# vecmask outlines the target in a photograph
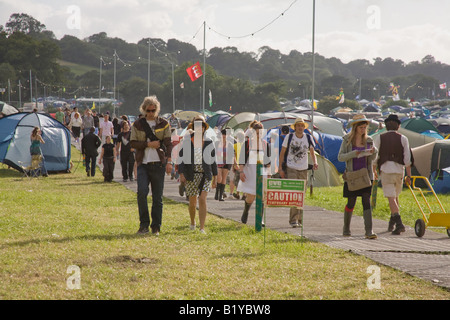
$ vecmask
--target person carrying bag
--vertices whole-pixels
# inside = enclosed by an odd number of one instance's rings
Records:
[[[368,126],[370,122],[364,115],[356,115],[350,123],[351,127],[351,132],[344,136],[338,155],[338,160],[346,163],[346,171],[343,176],[345,183],[344,182],[343,196],[348,199],[344,212],[344,219],[343,236],[351,236],[350,225],[352,215],[358,195],[362,198],[364,224],[365,226],[365,237],[368,239],[376,239],[377,235],[372,231],[372,210],[370,201],[372,186],[372,182],[374,178],[372,167],[372,163],[375,159],[378,151],[373,145],[373,140],[367,133]]]

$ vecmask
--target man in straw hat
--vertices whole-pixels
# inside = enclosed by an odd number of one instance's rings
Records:
[[[410,185],[411,169],[412,161],[408,138],[397,132],[401,123],[397,115],[391,114],[385,121],[387,132],[376,137],[374,143],[379,152],[376,164],[373,169],[378,168],[383,189],[384,196],[389,199],[389,205],[391,213],[391,217],[388,226],[388,231],[392,231],[392,234],[399,235],[405,230],[399,211],[399,195],[402,191],[405,168],[407,175],[405,179],[406,183]]]
[[[314,143],[310,134],[303,131],[308,128],[308,124],[301,118],[297,118],[291,128],[296,131],[286,136],[283,142],[280,157],[279,171],[281,178],[294,179],[299,179],[307,181],[308,159],[308,151],[313,162],[313,170],[318,170],[318,165],[314,150]],[[302,223],[303,209],[291,208],[290,211],[289,222],[292,227],[299,227]]]

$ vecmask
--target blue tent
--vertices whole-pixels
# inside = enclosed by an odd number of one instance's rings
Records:
[[[57,172],[69,170],[71,154],[70,131],[59,122],[48,115],[36,113],[16,113],[0,119],[0,161],[22,172],[22,165],[29,165],[31,162],[30,148],[31,142],[30,136],[34,127],[40,127],[45,144],[41,144],[41,148],[44,159],[44,164],[48,172]]]

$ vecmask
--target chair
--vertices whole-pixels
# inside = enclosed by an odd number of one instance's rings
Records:
[[[31,161],[30,165],[25,165],[23,162],[19,161],[18,162],[22,169],[24,174],[24,177],[30,177],[28,178],[38,177],[42,175],[42,162],[43,158],[42,155],[32,155],[31,157]]]

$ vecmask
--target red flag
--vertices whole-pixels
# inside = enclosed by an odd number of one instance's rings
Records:
[[[200,64],[198,61],[197,63],[186,69],[187,72],[191,79],[191,81],[194,81],[201,77],[203,74],[201,69]]]

